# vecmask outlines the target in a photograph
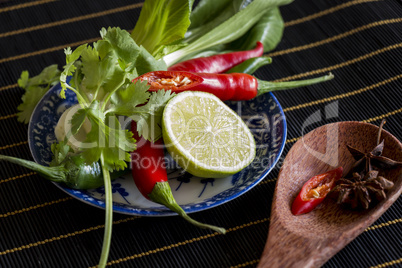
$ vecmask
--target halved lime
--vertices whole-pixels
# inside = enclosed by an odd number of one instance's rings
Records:
[[[163,112],[162,126],[163,138],[168,151],[176,162],[185,170],[195,176],[211,178],[220,178],[235,174],[247,166],[253,161],[256,151],[255,141],[251,132],[240,116],[236,113],[217,97],[209,93],[189,91],[178,94],[169,101]]]

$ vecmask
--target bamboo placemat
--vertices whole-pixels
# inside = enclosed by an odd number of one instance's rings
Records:
[[[315,1],[299,0],[281,8],[286,27],[281,43],[270,55],[274,62],[255,73],[258,78],[273,81],[284,81],[307,78],[332,72],[336,79],[326,83],[274,94],[284,108],[288,129],[288,138],[281,160],[301,135],[313,128],[330,122],[354,120],[379,124],[384,117],[387,121],[385,128],[401,141],[402,103],[402,6],[400,1],[394,0]],[[21,71],[26,70],[35,75],[48,65],[57,64],[61,68],[65,62],[63,49],[98,40],[101,27],[116,26],[129,30],[134,27],[142,5],[141,1],[38,0],[34,1],[0,1],[0,153],[32,160],[27,143],[27,126],[17,121],[17,110],[23,91],[16,83]],[[160,218],[114,215],[112,246],[109,259],[112,267],[255,267],[262,253],[269,229],[270,207],[280,164],[258,185],[235,200],[212,209],[192,214],[195,219],[227,228],[228,234],[220,235],[193,227],[177,216]],[[103,237],[104,211],[73,199],[33,172],[8,163],[0,162],[0,267],[92,267],[97,264]],[[402,265],[402,202],[400,197],[381,218],[325,264],[324,267],[385,267]],[[308,117],[317,111],[321,112],[321,120],[307,127],[303,125]],[[336,114],[325,114],[327,107],[336,110]]]

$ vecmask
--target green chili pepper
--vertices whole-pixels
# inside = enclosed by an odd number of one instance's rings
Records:
[[[43,166],[35,162],[4,155],[0,155],[0,160],[4,160],[30,169],[38,173],[47,179],[55,182],[62,183],[73,189],[93,189],[104,185],[102,169],[99,163],[95,162],[89,165],[85,164],[81,156],[69,156],[64,160],[62,164],[55,166]],[[121,171],[112,173],[111,176],[115,178],[126,173]]]

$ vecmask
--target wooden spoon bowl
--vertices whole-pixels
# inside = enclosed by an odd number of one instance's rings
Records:
[[[338,122],[320,127],[308,133],[295,143],[287,155],[278,177],[272,204],[270,225],[267,242],[258,267],[320,267],[329,259],[361,233],[383,214],[402,193],[402,168],[395,168],[379,174],[394,182],[394,187],[387,192],[387,198],[366,210],[350,210],[336,204],[336,200],[328,198],[318,207],[310,213],[294,216],[291,212],[291,205],[303,185],[309,178],[340,166],[344,167],[344,176],[355,161],[345,145],[349,145],[364,152],[370,152],[377,144],[377,135],[379,128],[371,124],[356,122]],[[382,129],[381,140],[385,140],[385,147],[382,155],[402,162],[402,144],[393,135]]]

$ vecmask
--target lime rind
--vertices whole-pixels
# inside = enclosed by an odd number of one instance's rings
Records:
[[[177,163],[184,169],[195,176],[201,177],[216,178],[226,177],[234,174],[242,170],[252,162],[255,157],[256,151],[256,147],[253,135],[240,116],[213,94],[201,92],[183,92],[171,99],[165,108],[163,115],[162,126],[163,138],[168,151]]]

